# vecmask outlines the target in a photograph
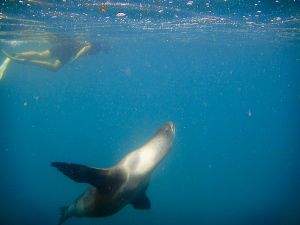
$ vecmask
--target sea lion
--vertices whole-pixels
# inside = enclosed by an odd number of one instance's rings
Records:
[[[109,216],[117,212],[129,203],[136,209],[150,209],[151,205],[150,201],[145,192],[148,186],[151,173],[171,149],[172,143],[175,136],[175,128],[174,123],[170,122],[161,127],[150,141],[141,147],[127,154],[119,163],[112,167],[105,169],[85,166],[77,164],[61,162],[54,162],[50,164],[73,180],[80,183],[87,183],[93,186],[87,190],[76,200],[69,207],[61,207],[61,217],[58,225],[60,225],[69,218],[73,216],[78,217],[104,217]]]

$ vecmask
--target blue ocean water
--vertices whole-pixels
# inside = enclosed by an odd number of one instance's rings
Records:
[[[1,124],[0,147],[0,210],[0,225],[40,225],[57,224],[59,219],[59,207],[68,205],[89,186],[74,182],[49,165],[54,161],[64,161],[99,167],[111,167],[129,152],[145,143],[161,125],[168,121],[174,121],[176,128],[176,138],[172,151],[154,172],[147,192],[152,204],[151,210],[135,210],[130,204],[113,216],[105,218],[70,218],[65,225],[157,224],[250,225],[300,224],[300,175],[299,171],[300,101],[299,71],[300,67],[300,1],[222,1],[218,0],[180,1],[29,1],[18,1],[4,1],[0,7],[0,47],[11,53],[32,50],[41,50],[49,47],[51,36],[58,33],[90,38],[99,38],[108,42],[111,48],[108,52],[82,58],[72,65],[66,65],[59,71],[53,72],[29,65],[12,63],[0,83]],[[101,6],[105,6],[106,12],[100,13]],[[118,13],[126,14],[120,17]]]

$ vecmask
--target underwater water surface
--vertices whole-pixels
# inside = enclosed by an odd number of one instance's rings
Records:
[[[0,200],[0,225],[44,225],[57,224],[60,216],[59,207],[71,204],[89,185],[73,182],[50,165],[54,161],[72,162],[97,167],[111,167],[130,151],[143,145],[166,121],[173,121],[176,127],[176,136],[172,150],[152,175],[147,194],[152,204],[151,210],[136,210],[130,204],[113,216],[102,218],[70,218],[65,225],[158,224],[247,225],[295,225],[300,224],[300,77],[300,1],[223,1],[219,0],[171,1],[27,1],[3,1],[0,6],[0,48],[11,53],[48,48],[54,35],[58,34],[87,39],[99,39],[109,43],[109,51],[81,58],[72,65],[66,65],[56,72],[29,65],[11,63],[0,83]],[[1,63],[6,56],[1,55]]]

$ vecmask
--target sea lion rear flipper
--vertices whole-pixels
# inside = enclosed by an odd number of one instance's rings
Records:
[[[130,204],[132,204],[135,209],[150,209],[151,207],[151,203],[145,192],[142,193],[135,198]]]
[[[51,165],[73,180],[80,183],[88,183],[96,187],[101,189],[107,187],[111,188],[121,183],[122,182],[122,178],[121,174],[117,173],[113,174],[111,169],[100,169],[72,163],[58,162],[52,162]]]

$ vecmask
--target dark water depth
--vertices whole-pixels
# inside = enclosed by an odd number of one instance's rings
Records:
[[[127,12],[128,7],[117,5],[107,6],[108,17],[102,28],[95,27],[98,21],[90,17],[91,25],[77,34],[82,37],[101,37],[111,45],[110,52],[84,57],[73,65],[66,65],[57,72],[50,72],[34,66],[12,63],[0,83],[0,178],[0,225],[40,225],[57,224],[59,217],[59,207],[70,204],[88,185],[73,182],[50,166],[51,161],[65,161],[100,167],[110,167],[132,150],[144,144],[155,132],[161,124],[171,120],[176,124],[176,138],[172,151],[154,172],[147,193],[152,203],[152,208],[146,211],[136,210],[129,205],[113,216],[105,218],[73,218],[65,222],[70,225],[151,224],[255,225],[299,224],[300,206],[299,142],[300,128],[300,84],[299,79],[300,57],[299,26],[299,1],[283,3],[281,8],[274,3],[263,9],[269,10],[264,19],[248,24],[243,18],[256,2],[234,4],[232,8],[218,8],[222,1],[194,1],[191,9],[185,4],[175,1],[176,7],[165,1],[139,2],[150,7],[142,18],[136,17],[139,3],[126,1],[131,4],[130,13],[122,19],[115,17],[115,12]],[[37,13],[45,13],[49,8],[69,4],[64,10],[67,16],[71,12],[90,12],[84,8],[78,8],[78,2],[37,1],[58,6],[33,5],[31,1],[20,6],[18,2],[6,2],[2,8],[1,37],[1,48],[11,52],[16,52],[31,49],[42,49],[49,46],[48,39],[54,31],[50,27],[55,25],[50,16],[45,18],[48,28],[33,26],[29,29],[8,19],[21,14],[24,18],[31,19],[33,13],[24,13],[25,4],[32,4]],[[171,11],[165,18],[155,18],[149,11],[158,8]],[[69,20],[65,29],[55,31],[64,33],[75,27]],[[178,8],[185,12],[176,17],[172,14]],[[211,4],[212,10],[201,10],[206,3]],[[91,15],[96,15],[96,9],[91,5]],[[93,5],[99,2],[86,1]],[[103,15],[99,20],[106,20]]]

